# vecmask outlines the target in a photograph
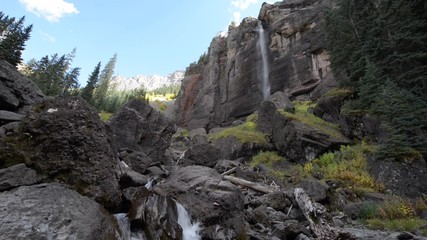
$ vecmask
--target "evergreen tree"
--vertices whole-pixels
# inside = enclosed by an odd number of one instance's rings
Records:
[[[99,79],[100,68],[101,66],[101,62],[99,62],[96,66],[93,71],[90,75],[88,79],[87,84],[82,90],[81,95],[86,101],[92,105],[94,105],[93,97],[94,91]]]
[[[110,82],[114,73],[115,66],[117,59],[117,54],[114,54],[114,55],[105,66],[101,73],[99,78],[99,82],[95,89],[94,98],[95,107],[99,110],[103,110],[105,103],[106,98],[109,88]]]
[[[21,62],[21,58],[22,52],[25,48],[25,42],[30,38],[30,34],[32,30],[32,25],[25,27],[24,24],[25,17],[22,17],[18,20],[11,18],[0,11],[0,59],[5,60],[15,66]]]
[[[76,50],[74,48],[71,53],[60,56],[57,54],[53,54],[51,57],[47,56],[43,57],[38,61],[33,60],[28,62],[27,66],[29,69],[29,76],[38,86],[43,92],[45,94],[49,96],[62,95],[72,95],[78,88],[78,77],[80,72],[80,68],[70,68],[73,59],[75,55]]]
[[[353,88],[356,94],[356,98],[346,103],[342,110],[346,113],[366,113],[373,114],[382,121],[382,126],[387,134],[386,138],[381,139],[382,146],[381,157],[404,159],[410,156],[414,158],[421,156],[427,157],[426,141],[427,124],[425,118],[427,113],[427,3],[423,0],[381,0],[377,1],[363,0],[340,0],[337,8],[329,11],[326,18],[327,46],[329,51],[332,68],[338,80],[343,86]]]

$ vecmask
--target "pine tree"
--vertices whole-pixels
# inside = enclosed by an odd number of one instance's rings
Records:
[[[82,90],[81,95],[86,101],[92,105],[94,105],[94,100],[93,98],[94,90],[98,82],[99,78],[100,69],[101,65],[101,62],[99,62],[95,67],[93,71],[90,75],[88,79],[87,84]]]
[[[96,85],[94,96],[95,107],[99,110],[103,110],[105,106],[105,102],[106,98],[109,88],[110,82],[114,73],[115,66],[117,59],[117,54],[114,54],[114,55],[105,66],[101,73],[99,79],[99,83],[97,87]]]
[[[15,66],[22,61],[21,56],[25,46],[25,42],[30,38],[30,34],[32,30],[32,25],[25,27],[24,26],[25,17],[22,17],[18,20],[11,18],[0,11],[0,59],[5,60]]]
[[[427,2],[423,0],[381,0],[377,1],[363,0],[340,0],[338,8],[328,11],[326,22],[327,42],[332,68],[342,86],[353,88],[356,93],[356,98],[345,104],[342,110],[347,113],[367,113],[375,115],[382,123],[383,128],[387,134],[386,138],[381,139],[382,147],[380,152],[383,158],[403,159],[422,155],[427,158],[427,139],[427,124],[425,118],[427,112]]]
[[[27,63],[28,68],[30,73],[28,77],[32,79],[44,93],[49,96],[64,95],[73,95],[77,91],[78,87],[78,77],[80,72],[80,68],[71,68],[71,64],[73,59],[75,55],[76,50],[74,48],[71,53],[60,56],[58,54],[54,54],[49,57],[49,56],[42,57],[39,61],[31,61]]]

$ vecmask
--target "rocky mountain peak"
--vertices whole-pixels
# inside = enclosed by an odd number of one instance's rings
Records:
[[[124,91],[136,89],[143,87],[148,91],[151,91],[155,89],[172,85],[180,84],[184,76],[185,72],[179,70],[165,76],[157,75],[139,75],[132,77],[116,76],[112,78],[111,84],[116,87],[116,89],[120,91]]]

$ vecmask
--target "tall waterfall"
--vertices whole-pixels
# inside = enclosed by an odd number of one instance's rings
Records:
[[[194,223],[191,223],[191,219],[188,213],[184,207],[176,201],[177,212],[178,214],[178,223],[181,227],[183,231],[183,240],[200,240],[201,238],[198,232],[199,232],[200,228],[198,222]]]
[[[262,81],[262,89],[263,99],[266,100],[270,95],[270,91],[269,72],[269,68],[267,56],[267,48],[265,39],[265,35],[263,27],[261,21],[258,21],[257,32],[259,33],[258,44],[259,50],[261,54],[262,62],[262,70],[260,76],[259,76]]]

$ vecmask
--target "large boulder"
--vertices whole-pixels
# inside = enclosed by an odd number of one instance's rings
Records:
[[[14,111],[14,112],[22,110],[23,108],[42,100],[44,96],[39,88],[29,79],[23,76],[17,70],[14,66],[3,60],[0,60],[0,110]]]
[[[96,110],[79,97],[68,98],[58,97],[53,99],[49,99],[33,106],[29,114],[21,123],[19,132],[13,136],[6,137],[1,144],[0,153],[0,165],[23,162],[33,169],[47,181],[54,180],[64,182],[82,194],[91,197],[109,209],[115,209],[120,205],[121,195],[118,182],[119,162],[117,157],[116,150],[109,128],[100,118]]]
[[[61,184],[54,183],[36,185],[19,187],[12,190],[0,193],[0,225],[1,239],[9,240],[16,239],[116,239],[116,232],[114,223],[111,218],[103,207],[92,200],[83,196]]]
[[[113,132],[114,136],[119,148],[121,149],[125,148],[134,151],[142,151],[154,161],[165,161],[165,152],[170,143],[170,140],[176,129],[175,125],[168,119],[149,105],[143,101],[135,99],[129,102],[119,110],[116,114],[111,117],[109,124]]]
[[[264,101],[260,108],[258,122],[258,129],[263,132],[271,136],[272,141],[277,150],[290,161],[295,162],[304,163],[312,160],[327,151],[338,149],[340,145],[349,143],[349,140],[345,137],[336,129],[332,129],[326,124],[322,125],[322,129],[302,122],[295,118],[286,115],[278,111],[274,103],[269,101]]]
[[[202,223],[203,231],[202,235],[208,239],[235,239],[244,234],[244,222],[242,213],[244,205],[243,196],[239,188],[227,181],[222,180],[220,174],[213,169],[201,166],[190,166],[180,169],[171,174],[169,178],[155,187],[166,194],[172,196],[184,206],[188,206],[188,210],[191,216]],[[231,238],[216,238],[215,236],[226,235]]]

